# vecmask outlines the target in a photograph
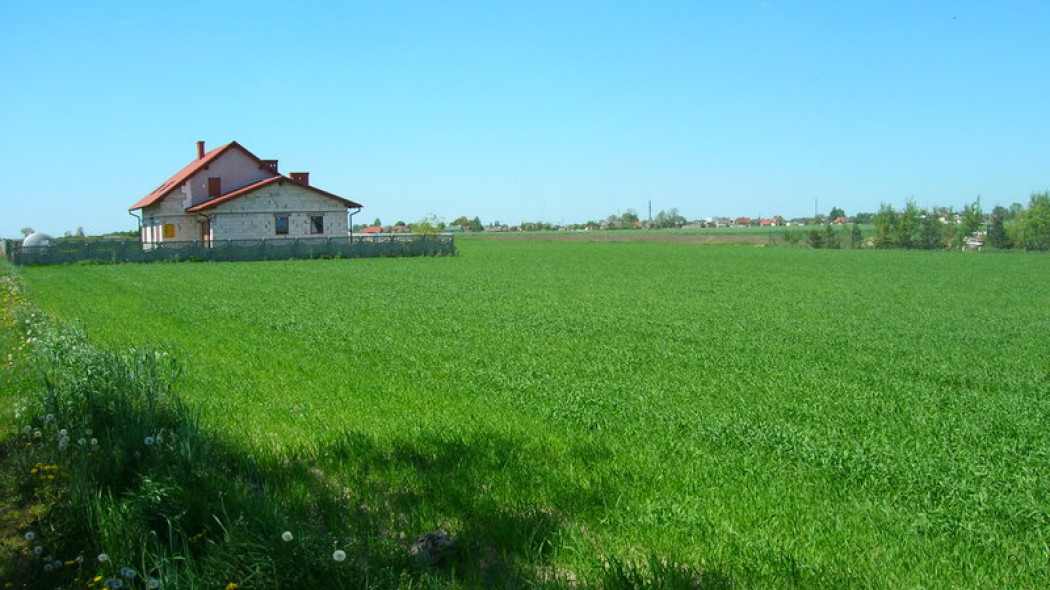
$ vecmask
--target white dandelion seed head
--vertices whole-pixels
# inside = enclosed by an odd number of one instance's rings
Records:
[[[36,536],[35,532],[31,531],[27,531],[24,536],[26,540],[30,541],[35,540]]]
[[[106,562],[109,558],[107,554],[103,553],[101,553],[97,556],[97,560],[102,563]]]
[[[93,430],[91,429],[85,429],[84,433],[86,437],[87,436],[91,436],[93,434]]]
[[[45,420],[46,422],[50,422],[54,420],[54,415],[51,413],[49,413],[45,415]]]
[[[97,446],[98,444],[98,439],[96,438],[92,438],[90,441],[90,445],[93,447]]]
[[[147,436],[144,440],[144,444],[147,446],[151,446],[155,443],[155,439],[151,436]]]
[[[160,581],[154,578],[149,578],[146,582],[146,587],[150,589],[157,589],[161,587]]]
[[[123,567],[120,571],[121,576],[128,579],[132,579],[136,577],[136,571],[129,567]]]
[[[38,555],[42,555],[43,551],[43,547],[38,545],[33,548],[33,550],[34,554],[40,556]]]
[[[62,429],[60,429],[58,434],[59,434],[60,437],[67,437],[68,435],[68,430],[64,428]]]
[[[43,566],[44,571],[49,573],[54,570],[54,566],[50,563],[49,563]]]
[[[286,531],[282,533],[281,537],[283,541],[288,542],[292,541],[294,539],[293,535],[290,531]]]
[[[332,555],[333,560],[337,562],[341,562],[345,561],[346,557],[345,551],[341,550],[335,550]]]

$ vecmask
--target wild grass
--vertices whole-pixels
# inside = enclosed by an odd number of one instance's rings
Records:
[[[220,552],[245,562],[214,563],[202,572],[241,571],[260,588],[280,569],[260,567],[282,547],[279,535],[289,522],[314,523],[312,555],[334,535],[393,585],[441,579],[450,584],[581,584],[634,587],[656,582],[685,587],[1039,587],[1048,581],[1050,364],[1045,330],[1050,326],[1050,260],[1044,256],[872,251],[822,251],[648,243],[519,243],[464,240],[457,258],[49,268],[24,269],[32,297],[47,313],[82,327],[93,345],[166,351],[182,370],[175,386],[187,420],[219,457],[187,455],[186,465],[228,465],[204,475],[237,474],[217,485],[225,498],[236,490],[281,490],[248,510],[222,513],[220,501],[206,502],[201,514],[220,518],[207,532],[241,549]],[[441,529],[459,543],[450,578],[413,565],[410,548],[416,536]],[[206,481],[172,486],[170,494],[188,494]],[[276,543],[252,532],[258,521]],[[124,498],[152,497],[142,486]]]

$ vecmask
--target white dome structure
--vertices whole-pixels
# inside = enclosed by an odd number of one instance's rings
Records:
[[[28,248],[44,248],[50,246],[54,243],[54,238],[48,234],[41,232],[34,232],[25,237],[22,243],[23,249]]]

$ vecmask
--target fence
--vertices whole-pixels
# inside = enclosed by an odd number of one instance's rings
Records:
[[[455,255],[456,251],[452,235],[410,235],[362,236],[335,238],[262,239],[254,240],[216,240],[209,242],[167,242],[144,245],[137,241],[89,240],[59,240],[48,246],[22,247],[19,241],[7,240],[3,247],[6,256],[16,265],[43,265],[85,262],[106,263],[175,261],[247,261],[328,258],[352,258]]]

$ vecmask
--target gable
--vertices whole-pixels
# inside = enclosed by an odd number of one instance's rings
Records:
[[[224,177],[223,191],[240,188],[269,177],[280,176],[261,160],[241,145],[234,141],[210,151],[188,164],[178,172],[129,208],[130,211],[156,204],[190,181],[189,194],[192,206],[208,199],[208,177]]]

